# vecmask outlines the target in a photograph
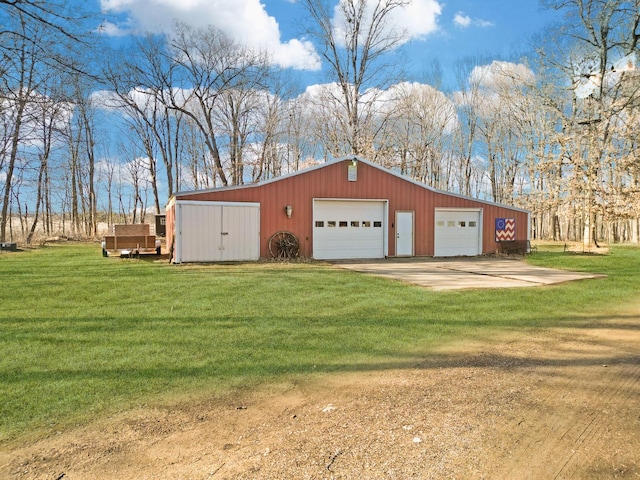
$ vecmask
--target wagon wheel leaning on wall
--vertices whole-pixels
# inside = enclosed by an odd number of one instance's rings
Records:
[[[289,259],[299,257],[299,242],[297,238],[293,233],[285,231],[280,231],[271,236],[268,243],[269,252],[273,258],[284,259]]]

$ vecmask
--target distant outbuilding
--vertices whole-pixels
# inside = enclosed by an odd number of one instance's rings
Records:
[[[507,242],[529,242],[530,218],[528,210],[475,199],[434,189],[356,156],[349,156],[280,177],[254,184],[178,193],[171,198],[166,209],[167,246],[175,263],[250,260],[275,256],[300,256],[318,259],[349,259],[424,256],[475,256],[496,252]]]

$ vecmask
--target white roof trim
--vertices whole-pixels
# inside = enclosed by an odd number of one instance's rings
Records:
[[[335,159],[301,170],[277,177],[251,184],[230,186],[199,190],[178,192],[173,195],[177,200],[179,196],[213,192],[220,192],[240,189],[255,188],[299,175],[309,173],[331,165],[350,160],[355,160],[377,169],[432,192],[489,205],[510,209],[526,213],[531,213],[528,210],[517,207],[475,198],[434,188],[411,178],[395,172],[356,155],[351,155]]]

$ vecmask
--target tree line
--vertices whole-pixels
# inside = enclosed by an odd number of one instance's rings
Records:
[[[141,36],[119,51],[106,46],[99,31],[87,27],[95,21],[90,12],[67,11],[62,2],[0,0],[2,19],[0,73],[0,242],[18,238],[29,243],[40,234],[97,237],[100,225],[143,221],[147,214],[161,213],[168,198],[176,192],[257,182],[299,170],[313,164],[354,153],[435,188],[529,209],[532,213],[531,238],[593,242],[638,242],[640,209],[640,162],[638,154],[639,75],[637,65],[640,13],[640,0],[544,0],[544,7],[564,11],[563,24],[534,43],[536,53],[513,61],[462,58],[456,66],[456,87],[443,91],[441,66],[427,65],[428,74],[420,81],[408,81],[395,53],[403,44],[404,34],[392,21],[394,11],[407,5],[411,0],[341,0],[338,14],[328,0],[302,0],[308,14],[307,35],[314,41],[331,78],[300,93],[288,72],[275,68],[269,54],[235,42],[216,27],[196,28],[177,23],[171,33]]]

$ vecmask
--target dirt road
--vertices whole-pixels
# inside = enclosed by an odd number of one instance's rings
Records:
[[[0,451],[0,478],[25,479],[534,479],[640,479],[640,315],[634,311],[628,316],[596,322],[587,328],[563,328],[532,334],[517,332],[500,337],[452,346],[421,362],[352,374],[317,378],[310,384],[285,384],[226,401],[194,403],[133,411],[24,446]]]

